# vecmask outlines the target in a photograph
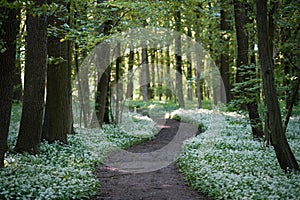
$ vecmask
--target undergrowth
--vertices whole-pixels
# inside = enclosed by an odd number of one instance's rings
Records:
[[[98,164],[106,158],[111,153],[119,148],[125,148],[152,138],[157,132],[155,123],[148,118],[135,114],[124,117],[124,121],[120,126],[109,125],[105,125],[104,129],[76,129],[77,134],[68,136],[68,144],[64,145],[57,142],[50,144],[44,141],[41,145],[41,152],[39,155],[21,154],[17,154],[12,151],[8,152],[5,158],[6,164],[6,168],[0,170],[0,199],[82,199],[87,199],[95,195],[100,186],[96,176],[93,173]],[[11,149],[16,141],[18,131],[20,115],[20,105],[14,105],[9,137],[8,142]]]
[[[251,129],[248,124],[247,118],[231,113],[219,113],[203,110],[190,110],[188,111],[180,110],[172,114],[180,116],[182,121],[187,121],[195,124],[204,123],[207,128],[205,132],[198,136],[190,139],[186,141],[183,147],[183,151],[177,162],[180,171],[184,176],[189,185],[207,195],[213,199],[298,199],[300,195],[300,174],[294,173],[286,174],[280,168],[273,147],[268,147],[262,142],[253,140]],[[300,161],[300,126],[299,119],[294,118],[290,123],[287,135],[290,145],[295,154],[297,160]]]

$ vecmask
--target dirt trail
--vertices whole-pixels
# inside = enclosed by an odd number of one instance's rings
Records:
[[[185,185],[183,178],[178,172],[174,162],[170,162],[168,166],[162,168],[154,171],[141,173],[134,173],[121,169],[104,165],[102,165],[97,169],[96,173],[101,183],[101,191],[94,198],[94,200],[151,200],[149,199],[158,200],[180,200],[184,199],[195,200],[197,199],[208,200],[208,198],[193,190]],[[172,141],[180,128],[187,129],[191,129],[188,131],[197,131],[195,127],[189,124],[177,122],[178,121],[167,119],[161,119],[158,118],[154,119],[157,123],[160,130],[157,136],[154,140],[148,141],[130,148],[126,150],[133,153],[144,153],[156,151],[163,148]]]

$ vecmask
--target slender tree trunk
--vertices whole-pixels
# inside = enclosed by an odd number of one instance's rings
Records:
[[[131,49],[129,54],[128,69],[128,74],[127,78],[128,80],[127,87],[127,91],[126,98],[133,99],[133,74],[134,58],[134,51],[132,50]]]
[[[271,55],[268,35],[267,4],[267,0],[256,0],[257,23],[258,33],[259,56],[263,77],[263,87],[266,100],[269,117],[270,130],[271,136],[271,143],[274,147],[277,158],[281,168],[286,171],[291,170],[299,170],[299,166],[295,157],[291,150],[289,145],[285,134],[284,134],[281,115],[279,103],[276,88],[274,76],[273,64]]]
[[[284,134],[286,133],[288,124],[291,116],[292,116],[292,113],[295,102],[296,104],[299,89],[300,85],[300,71],[298,71],[298,75],[297,82],[295,84],[294,88],[292,90],[292,95],[291,102],[288,108],[287,113],[285,117],[284,125],[283,126],[283,130]]]
[[[155,95],[154,93],[155,83],[156,85],[155,80],[155,62],[156,54],[155,50],[156,52],[155,48],[151,48],[153,49],[150,49],[151,55],[150,54],[151,62],[151,80],[150,95],[149,93],[150,99],[153,99]]]
[[[79,60],[78,49],[76,45],[75,46],[75,64],[77,76],[78,83],[77,88],[78,86],[78,90],[80,113],[79,112],[80,118],[80,125],[81,127],[82,117],[83,119],[84,127],[89,127],[89,122],[91,117],[90,110],[90,101],[89,88],[88,67],[84,66],[80,69],[79,68]],[[80,74],[79,72],[80,70]]]
[[[144,46],[142,49],[142,66],[141,77],[142,91],[143,101],[148,101],[149,99],[149,94],[150,82],[149,67],[148,62],[149,64],[148,57],[147,46]]]
[[[181,36],[179,33],[176,39],[175,37],[175,50],[176,68],[176,88],[177,96],[180,108],[184,108],[185,107],[184,100],[183,88],[182,73],[182,63],[181,40]],[[180,11],[176,11],[175,19],[176,27],[176,31],[181,32],[181,13]]]
[[[165,57],[166,55],[166,79],[165,77],[166,85],[166,89],[165,91],[166,99],[171,100],[172,100],[172,92],[171,77],[172,79],[171,75],[171,71],[170,68],[171,68],[170,51],[170,47],[167,47],[166,53]]]
[[[229,48],[228,42],[230,37],[228,33],[226,33],[230,30],[228,22],[229,19],[227,11],[226,12],[223,8],[221,11],[221,30],[223,34],[222,35],[222,40],[224,40],[223,46],[224,44],[225,46],[224,51],[222,51],[220,62],[220,73],[222,78],[223,84],[221,84],[221,87],[224,86],[221,90],[221,102],[226,104],[230,102],[231,100],[231,91],[230,74],[229,59],[230,59],[227,51]],[[225,93],[225,94],[223,93],[224,91]]]
[[[115,70],[116,76],[115,80],[116,90],[116,98],[115,115],[115,123],[117,124],[121,122],[121,112],[122,106],[121,108],[122,90],[122,84],[120,81],[121,73],[122,69],[122,60],[123,60],[121,56],[121,47],[119,42],[116,48],[117,53],[116,66],[116,72]]]
[[[96,67],[98,71],[98,75],[97,90],[95,96],[95,112],[97,120],[93,119],[92,120],[91,126],[94,127],[102,126],[104,122],[104,118],[106,109],[107,98],[109,89],[110,75],[111,68],[110,63],[110,45],[108,44],[101,44],[101,49],[97,47],[96,52]]]
[[[196,89],[197,103],[197,107],[198,109],[202,108],[202,92],[201,75],[201,64],[203,67],[203,64],[200,57],[201,57],[200,44],[200,22],[199,24],[200,19],[200,15],[198,12],[196,16],[197,17],[196,22],[195,35],[197,44],[196,47],[196,84]]]
[[[156,60],[156,69],[157,73],[158,87],[158,92],[159,100],[162,100],[162,94],[163,96],[162,87],[162,81],[164,77],[164,73],[163,66],[165,65],[161,64],[163,65],[160,65],[159,60],[160,56],[164,55],[161,53],[163,52],[161,49],[160,53],[158,52],[157,51]]]
[[[248,52],[249,47],[248,36],[245,30],[245,27],[247,23],[246,8],[244,4],[238,0],[235,0],[234,3],[235,16],[235,20],[237,36],[238,49],[237,66],[238,75],[237,76],[237,82],[240,83],[244,81],[248,81],[256,77],[252,75],[248,70],[244,67],[249,65],[248,58]],[[249,99],[247,104],[246,104],[250,120],[253,136],[256,138],[260,138],[264,136],[262,127],[262,123],[259,116],[257,102],[258,96],[258,92],[257,94],[252,92],[240,91]],[[255,74],[255,68],[249,70],[254,70]],[[250,87],[252,86],[247,86]]]
[[[47,58],[47,23],[46,12],[39,16],[35,16],[28,10],[27,17],[27,39],[26,37],[27,47],[25,65],[25,74],[24,95],[22,113],[19,132],[16,147],[15,145],[15,150],[19,152],[29,152],[34,154],[38,154],[41,140],[44,103],[45,77]],[[45,0],[41,1],[35,0],[35,8],[39,8],[48,1]]]
[[[7,143],[11,113],[12,100],[13,96],[13,81],[14,71],[16,64],[16,38],[18,33],[19,25],[19,21],[17,17],[19,14],[19,9],[11,9],[4,7],[0,6],[0,12],[2,16],[0,16],[1,21],[3,22],[1,28],[0,37],[5,44],[6,51],[0,53],[0,117],[0,164],[0,168],[4,168],[4,155],[8,148]],[[2,21],[4,15],[8,17]],[[13,2],[12,0],[8,0],[9,3]]]
[[[48,63],[47,74],[47,92],[45,113],[42,138],[50,142],[59,141],[67,144],[67,134],[72,134],[72,128],[73,124],[72,117],[72,92],[70,79],[71,75],[70,62],[71,62],[70,58],[69,51],[70,46],[69,41],[60,42],[65,36],[58,33],[54,35],[48,37],[48,57],[53,59],[56,61]],[[56,16],[49,16],[49,24],[54,27],[59,28],[69,21],[64,21]],[[63,5],[65,4],[64,1],[59,1],[58,4]],[[59,15],[63,15],[60,12]],[[69,5],[65,5],[66,7]]]
[[[188,95],[188,100],[191,101],[193,100],[193,89],[192,74],[193,74],[192,71],[193,67],[192,69],[192,57],[190,52],[188,52],[187,55],[187,61],[188,59],[187,68],[187,73],[188,89],[187,93]],[[192,31],[191,27],[188,27],[188,31],[187,33],[188,37],[192,38]]]

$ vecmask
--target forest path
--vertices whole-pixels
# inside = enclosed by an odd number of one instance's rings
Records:
[[[170,199],[171,200],[180,200],[184,199],[195,200],[206,200],[208,198],[193,190],[185,185],[183,177],[178,172],[172,156],[166,157],[168,158],[162,160],[167,162],[156,162],[154,157],[154,161],[147,161],[147,166],[153,167],[153,170],[158,165],[165,166],[153,171],[146,169],[144,173],[143,171],[136,173],[131,170],[128,171],[115,167],[108,166],[104,164],[99,167],[95,172],[100,181],[101,185],[99,193],[92,199],[97,200],[139,200],[143,199],[164,200]],[[144,155],[144,158],[164,148],[174,141],[177,136],[178,131],[183,130],[190,132],[197,132],[197,129],[193,125],[176,121],[171,119],[153,118],[156,123],[157,123],[160,130],[155,139],[140,144],[127,149],[127,152],[142,153],[137,155]],[[134,161],[127,161],[126,156],[119,155],[117,159],[121,159],[123,165]],[[113,154],[110,159],[116,160]],[[175,149],[168,149],[172,151]],[[178,147],[180,148],[181,144]]]

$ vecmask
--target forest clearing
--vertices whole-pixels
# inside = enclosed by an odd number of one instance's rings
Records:
[[[57,0],[9,0],[0,2],[0,199],[203,199],[298,199],[300,195],[300,112],[299,1],[273,1],[263,0],[249,1],[231,0],[213,1],[189,0],[164,1],[156,0]]]

